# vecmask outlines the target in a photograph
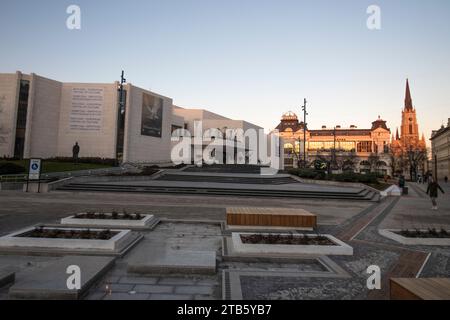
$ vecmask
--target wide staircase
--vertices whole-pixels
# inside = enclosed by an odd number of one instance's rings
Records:
[[[184,170],[185,172],[218,173],[231,173],[254,174],[259,174],[262,166],[246,164],[215,164],[213,165],[204,165],[200,167],[196,166],[192,166]]]
[[[185,174],[187,175],[177,174],[165,174],[155,180],[164,181],[179,181],[200,182],[223,183],[250,184],[277,185],[290,184],[299,182],[289,177],[273,177],[275,178],[267,177],[263,178],[259,177],[243,176],[224,176],[202,175],[193,175]]]
[[[356,201],[380,201],[379,193],[367,188],[353,188],[323,185],[325,186],[303,184],[287,175],[263,176],[259,175],[261,166],[251,165],[212,165],[200,167],[189,167],[182,171],[171,172],[167,171],[155,179],[150,179],[144,182],[123,181],[119,182],[96,182],[82,183],[74,182],[60,186],[57,190],[66,191],[113,192],[145,193],[166,194],[195,195],[228,196],[262,197],[297,198],[320,199],[332,199]]]
[[[266,197],[289,198],[324,199],[331,199],[353,201],[379,201],[380,197],[378,193],[368,189],[363,189],[352,191],[337,191],[287,190],[266,189],[244,188],[227,188],[225,183],[223,187],[178,186],[140,185],[135,185],[131,182],[127,184],[83,183],[72,183],[61,186],[56,190],[67,191],[102,192],[118,192],[168,194],[191,195],[231,196],[248,197]]]

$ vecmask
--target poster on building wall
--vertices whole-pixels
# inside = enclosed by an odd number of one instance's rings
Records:
[[[102,130],[103,116],[104,93],[102,88],[73,88],[72,92],[71,109],[69,121],[69,129],[73,131],[92,131],[96,132]]]
[[[146,93],[143,93],[141,132],[142,135],[156,137],[162,137],[162,128],[163,106],[163,99],[154,96]]]

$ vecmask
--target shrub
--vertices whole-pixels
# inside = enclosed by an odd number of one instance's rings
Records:
[[[0,175],[5,174],[18,174],[26,172],[26,170],[24,167],[13,163],[8,162],[6,163],[0,164]]]
[[[341,182],[347,182],[368,183],[372,183],[376,184],[378,182],[377,177],[376,175],[370,174],[365,174],[367,175],[356,173],[343,173],[341,174],[336,174],[332,176],[332,180],[338,181]]]
[[[377,184],[378,182],[376,174],[363,174],[350,172],[346,172],[339,174],[335,174],[327,175],[325,171],[320,171],[312,169],[301,169],[295,168],[288,171],[289,174],[296,175],[300,177],[305,179],[324,180],[329,180],[341,182],[352,182],[373,184]]]
[[[323,171],[319,171],[312,169],[301,169],[296,168],[288,170],[289,174],[296,175],[302,178],[307,179],[322,180],[326,178],[326,173]]]
[[[78,163],[93,164],[105,165],[110,166],[115,166],[117,162],[116,159],[105,158],[95,157],[81,157],[83,158],[78,158]],[[47,161],[62,162],[73,163],[74,161],[72,157],[57,157],[53,158],[49,158],[45,160]]]

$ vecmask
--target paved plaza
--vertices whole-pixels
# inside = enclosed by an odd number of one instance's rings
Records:
[[[450,229],[450,184],[441,184],[447,193],[439,198],[439,210],[431,211],[431,203],[424,191],[426,186],[409,182],[409,194],[401,197],[387,197],[378,202],[360,201],[263,197],[259,198],[204,195],[189,195],[55,191],[43,194],[24,193],[17,191],[0,191],[0,236],[38,223],[55,224],[62,218],[74,213],[90,211],[111,212],[112,210],[155,214],[162,221],[152,230],[140,231],[144,238],[124,256],[116,259],[113,267],[93,284],[85,295],[84,299],[130,299],[134,300],[149,299],[295,299],[389,299],[388,280],[392,277],[450,277],[450,247],[436,246],[405,246],[380,235],[377,229]],[[257,207],[301,208],[317,215],[318,232],[330,234],[351,245],[354,251],[353,256],[335,256],[287,259],[249,259],[232,257],[226,249],[226,239],[231,235],[224,228],[227,206]],[[171,263],[181,265],[191,256],[206,256],[200,253],[214,253],[215,261],[204,262],[216,268],[214,273],[163,271],[131,272],[130,266],[142,257],[149,257],[153,260],[170,258]],[[16,283],[47,268],[63,257],[38,255],[0,254],[0,266],[14,266],[16,273]],[[366,284],[368,275],[366,271],[369,265],[378,265],[382,273],[382,290],[368,290]],[[11,286],[5,286],[0,289],[0,299],[13,299],[8,293]],[[310,187],[320,189],[319,184]]]

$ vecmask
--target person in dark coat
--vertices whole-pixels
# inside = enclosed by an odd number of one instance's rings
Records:
[[[73,155],[73,159],[74,163],[78,163],[78,158],[80,150],[80,148],[78,144],[78,143],[77,141],[73,147],[72,151]]]
[[[427,195],[428,193],[430,197],[432,202],[432,210],[438,210],[437,203],[438,194],[438,190],[440,190],[443,194],[445,193],[437,181],[436,181],[432,178],[430,178],[430,182],[427,189]]]

